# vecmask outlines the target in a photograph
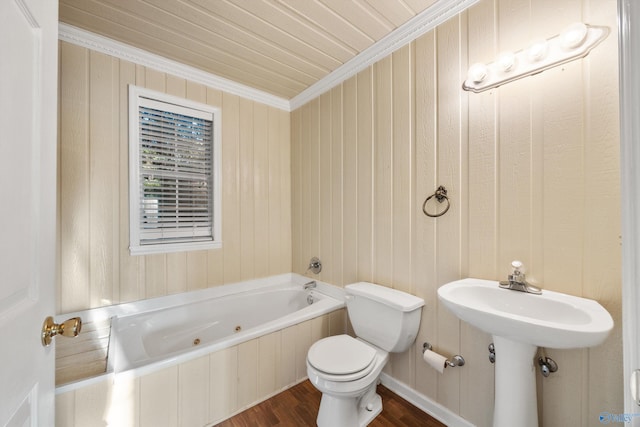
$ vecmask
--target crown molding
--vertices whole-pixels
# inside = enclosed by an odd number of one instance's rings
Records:
[[[359,72],[430,31],[442,23],[481,0],[440,0],[341,66],[290,100],[285,99],[175,61],[163,57],[64,23],[59,23],[59,40],[77,45],[180,77],[286,111],[291,111],[298,108],[355,75]]]
[[[128,45],[88,31],[60,22],[59,27],[59,40],[80,46],[125,60],[198,83],[257,102],[283,110],[290,111],[290,101],[268,93],[201,70]]]
[[[314,99],[371,65],[428,32],[447,20],[470,7],[480,0],[441,0],[416,16],[341,66],[291,99],[289,109],[294,110]]]

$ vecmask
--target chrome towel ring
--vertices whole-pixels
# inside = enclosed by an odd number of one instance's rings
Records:
[[[425,215],[432,217],[439,217],[445,214],[449,210],[450,206],[450,202],[448,197],[446,188],[443,186],[439,186],[435,192],[435,193],[428,197],[426,199],[423,204],[422,209]],[[438,202],[441,203],[445,200],[447,204],[446,207],[442,212],[434,214],[429,213],[426,209],[427,202],[435,197]]]

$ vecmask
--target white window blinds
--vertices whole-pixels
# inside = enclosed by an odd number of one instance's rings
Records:
[[[181,249],[180,244],[215,241],[216,207],[214,189],[214,139],[216,132],[213,113],[161,101],[144,96],[139,96],[136,103],[137,139],[136,144],[137,158],[131,160],[132,174],[136,174],[137,188],[132,188],[132,209],[132,225],[138,228],[132,235],[132,251],[139,246],[141,253],[174,250],[198,249],[194,247]],[[160,244],[166,248],[149,251],[143,248]]]

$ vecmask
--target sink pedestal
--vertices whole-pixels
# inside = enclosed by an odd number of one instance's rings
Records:
[[[609,313],[596,301],[546,290],[539,295],[504,289],[495,281],[468,278],[443,285],[438,290],[439,300],[462,320],[493,336],[495,349],[495,386],[494,427],[538,427],[536,380],[537,363],[534,359],[538,347],[562,349],[569,348],[585,348],[600,345],[613,329],[614,323]],[[518,339],[510,339],[505,337],[514,337]]]
[[[495,371],[495,394],[493,427],[538,427],[536,380],[534,360],[537,350],[537,346],[522,343],[494,335],[493,337],[496,354]]]

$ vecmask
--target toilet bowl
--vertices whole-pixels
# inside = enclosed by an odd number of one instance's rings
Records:
[[[375,392],[380,374],[388,359],[388,352],[347,335],[339,335],[323,339],[313,344],[309,351],[307,359],[307,371],[309,379],[316,388],[323,393],[317,423],[321,427],[327,426],[340,427],[366,426],[381,412],[382,408],[381,398]]]
[[[310,347],[307,357],[307,371],[310,382],[323,394],[317,420],[318,427],[346,427],[367,426],[382,410],[382,401],[376,390],[380,374],[388,360],[390,352],[401,352],[407,350],[414,341],[418,331],[423,300],[406,293],[370,283],[362,282],[346,286],[348,313],[357,338],[346,335],[331,336],[318,341]]]

